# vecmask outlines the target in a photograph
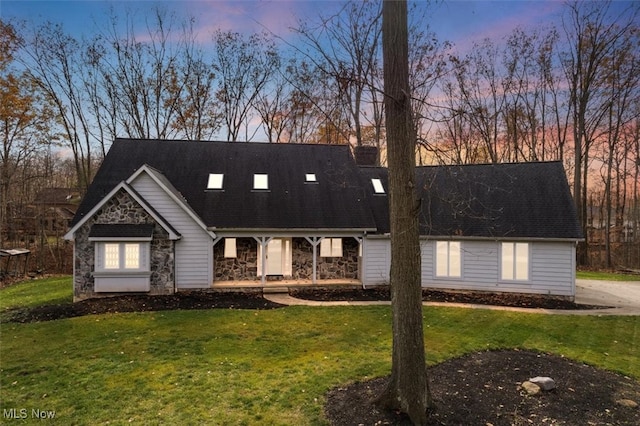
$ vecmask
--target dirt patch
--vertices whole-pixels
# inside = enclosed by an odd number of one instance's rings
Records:
[[[640,383],[627,377],[579,363],[556,355],[518,350],[500,350],[475,353],[443,362],[428,369],[430,387],[435,407],[429,412],[428,425],[640,425],[640,409],[623,405],[623,400],[640,403]],[[373,402],[382,392],[388,378],[379,378],[332,389],[328,394],[324,412],[332,425],[410,425],[408,419],[404,415],[379,409]],[[523,382],[535,376],[545,376],[553,378],[558,388],[532,396],[520,387]]]
[[[142,295],[130,295],[82,300],[74,303],[41,306],[29,309],[17,309],[3,313],[3,317],[8,318],[7,321],[21,323],[53,320],[95,314],[170,310],[209,309],[272,309],[284,306],[264,299],[260,294],[236,292],[230,293],[181,292],[171,295],[154,296]]]
[[[430,302],[457,303],[488,305],[529,308],[538,308],[547,309],[570,310],[601,309],[607,306],[582,305],[565,299],[555,297],[508,293],[470,292],[423,290],[423,301]],[[352,301],[369,301],[390,300],[390,291],[388,286],[368,289],[298,289],[290,292],[293,297],[310,300],[329,301],[347,300]]]

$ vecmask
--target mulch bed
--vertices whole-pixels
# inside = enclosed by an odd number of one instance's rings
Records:
[[[520,350],[499,350],[475,353],[443,362],[427,369],[434,406],[428,416],[428,425],[640,425],[640,408],[623,405],[625,401],[640,402],[640,383],[630,378],[582,364],[556,355]],[[324,412],[333,426],[362,425],[410,425],[408,418],[404,415],[379,409],[373,402],[383,391],[388,378],[380,378],[332,389],[328,394]],[[553,378],[558,388],[534,396],[528,395],[520,386],[524,381],[537,376],[544,376]]]
[[[534,308],[567,310],[603,309],[607,306],[582,305],[565,299],[543,296],[509,293],[446,291],[431,290],[423,289],[423,301],[428,302],[458,303],[503,306],[526,308]],[[352,301],[390,301],[390,291],[388,287],[377,287],[368,289],[297,289],[290,292],[293,297],[310,300],[327,301],[347,300]]]
[[[176,294],[159,296],[137,295],[130,295],[90,299],[68,304],[38,306],[30,309],[18,309],[8,313],[8,321],[21,323],[45,321],[95,314],[133,312],[173,310],[212,309],[272,309],[284,306],[264,299],[260,294],[236,292],[232,293],[182,292]]]

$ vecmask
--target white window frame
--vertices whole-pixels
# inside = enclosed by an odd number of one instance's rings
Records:
[[[462,243],[459,241],[436,241],[435,246],[435,260],[434,273],[437,278],[462,278],[462,266],[463,262],[462,255]]]
[[[525,282],[530,281],[531,271],[531,244],[526,242],[502,242],[500,248],[500,277],[502,281],[512,281]]]
[[[150,243],[145,241],[97,241],[95,245],[95,272],[118,273],[141,272],[146,272],[150,271]],[[117,258],[117,267],[107,265],[106,252],[107,247],[117,248],[116,254]],[[134,267],[127,266],[127,252],[132,249],[136,247],[138,254],[138,265]]]

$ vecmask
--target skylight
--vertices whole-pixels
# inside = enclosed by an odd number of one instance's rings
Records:
[[[223,179],[224,175],[222,174],[209,174],[208,182],[207,185],[207,189],[222,189],[223,187]]]
[[[380,179],[376,178],[372,178],[371,181],[374,189],[374,193],[379,194],[385,194],[385,192],[384,188]]]
[[[317,181],[316,175],[313,173],[309,173],[305,174],[305,182],[310,183],[316,183]]]
[[[254,182],[253,189],[256,190],[267,190],[269,189],[268,180],[268,174],[254,174]]]

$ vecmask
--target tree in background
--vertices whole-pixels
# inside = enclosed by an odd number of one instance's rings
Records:
[[[640,6],[631,5],[613,21],[609,15],[611,2],[573,2],[568,5],[568,12],[563,21],[564,30],[568,43],[568,48],[562,53],[562,64],[569,89],[569,102],[573,131],[574,159],[573,194],[578,210],[578,215],[586,241],[578,245],[578,264],[589,265],[589,259],[587,251],[588,242],[587,215],[588,201],[587,192],[591,150],[598,139],[606,120],[608,107],[611,101],[611,93],[608,89],[611,82],[611,63],[615,61],[615,55],[623,44],[627,43],[638,30],[636,20]],[[638,52],[637,45],[630,52]]]
[[[273,77],[280,64],[280,58],[272,39],[267,34],[254,34],[247,37],[235,32],[217,30],[214,36],[215,48],[215,57],[214,68],[219,77],[219,85],[216,92],[216,96],[222,107],[222,115],[226,130],[227,141],[238,141],[243,127],[245,131],[243,140],[249,141],[253,138],[255,131],[250,134],[249,123],[254,110],[254,105],[259,95],[266,87]]]
[[[414,424],[421,425],[426,423],[427,409],[432,405],[427,378],[423,329],[420,253],[418,217],[419,205],[416,189],[415,158],[416,134],[413,126],[409,78],[407,7],[406,1],[384,0],[383,5],[383,51],[384,85],[388,153],[389,181],[389,202],[391,234],[391,260],[390,281],[392,301],[393,329],[392,369],[388,386],[378,401],[387,408],[407,413]]]
[[[40,91],[38,83],[25,71],[18,72],[13,68],[15,53],[23,42],[12,24],[0,20],[0,133],[2,141],[2,147],[0,151],[0,248],[9,230],[8,227],[13,215],[9,211],[9,205],[17,207],[29,201],[29,195],[20,190],[24,187],[20,183],[34,178],[43,171],[29,167],[40,152],[46,151],[53,139],[51,132],[53,121],[53,111],[47,97]]]

